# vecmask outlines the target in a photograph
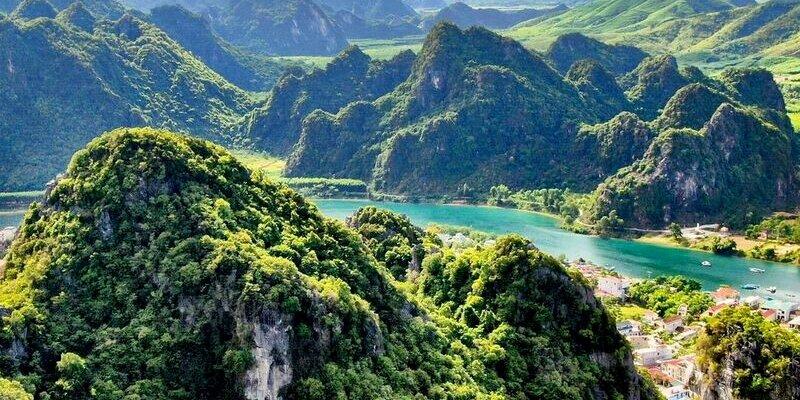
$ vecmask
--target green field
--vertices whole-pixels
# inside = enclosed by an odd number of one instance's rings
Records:
[[[265,173],[269,177],[275,179],[279,179],[283,172],[286,163],[283,159],[263,153],[247,150],[231,150],[232,154],[244,165],[253,170],[259,170]]]
[[[383,40],[372,39],[350,40],[351,44],[356,45],[372,58],[379,59],[388,59],[403,51],[408,50],[418,53],[425,38],[422,36],[411,36],[402,38]]]

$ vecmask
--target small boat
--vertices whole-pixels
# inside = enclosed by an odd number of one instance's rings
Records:
[[[705,267],[709,267],[713,264],[709,261],[704,261],[700,264]]]
[[[776,293],[777,289],[775,286],[770,286],[772,287],[768,287],[766,290],[771,293]]]
[[[750,272],[758,274],[764,273],[765,271],[764,269],[754,268],[749,268]]]
[[[759,288],[761,286],[754,284],[744,284],[740,287],[743,289],[748,290],[755,290]]]

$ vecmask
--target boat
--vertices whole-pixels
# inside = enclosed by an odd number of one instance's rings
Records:
[[[754,273],[759,274],[766,272],[764,269],[754,268],[750,268],[750,272]]]
[[[775,286],[770,286],[772,287],[768,287],[766,290],[771,293],[776,293],[777,289]]]
[[[791,298],[795,298],[797,296],[794,294],[790,294],[792,293],[786,295],[786,296]]]
[[[709,261],[704,261],[700,264],[703,264],[701,265],[705,267],[709,267],[713,264]]]
[[[759,288],[761,286],[754,284],[744,284],[740,287],[743,289],[748,290],[755,290]]]

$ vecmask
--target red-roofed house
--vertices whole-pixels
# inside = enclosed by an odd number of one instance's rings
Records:
[[[670,333],[673,333],[683,326],[683,318],[677,315],[675,316],[668,317],[663,320],[663,326],[666,331]]]
[[[715,291],[715,292],[710,293],[716,304],[720,304],[725,303],[729,304],[738,302],[740,298],[740,293],[736,290],[730,287],[726,287],[724,286]]]
[[[718,304],[714,306],[713,306],[707,310],[701,315],[705,316],[715,316],[725,308],[731,306],[727,304]]]
[[[770,321],[777,321],[778,315],[777,311],[773,309],[763,309],[761,310],[760,311],[761,315],[766,319]]]

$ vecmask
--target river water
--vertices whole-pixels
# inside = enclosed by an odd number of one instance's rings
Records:
[[[463,226],[495,234],[518,233],[532,240],[540,249],[554,256],[564,255],[569,259],[583,258],[603,266],[614,267],[618,272],[631,277],[644,278],[665,275],[683,275],[698,280],[709,291],[726,284],[738,288],[744,284],[758,284],[762,289],[744,293],[786,299],[788,294],[798,295],[795,299],[800,299],[800,266],[734,257],[726,257],[690,250],[637,242],[580,235],[559,229],[557,220],[544,215],[516,210],[490,207],[431,204],[415,204],[382,202],[378,203],[362,200],[329,200],[318,199],[314,201],[325,215],[342,220],[362,206],[373,205],[407,215],[416,225],[425,226],[433,223],[440,224]],[[0,227],[18,225],[25,212],[0,212]],[[771,285],[777,287],[779,292],[772,296],[764,290]],[[755,267],[766,270],[764,274],[753,274],[748,270]],[[712,267],[702,267],[702,261],[711,261]]]
[[[777,299],[786,298],[786,294],[796,294],[800,300],[800,266],[734,257],[717,256],[709,253],[638,242],[581,235],[559,229],[557,220],[544,215],[516,210],[490,207],[432,204],[379,203],[359,200],[313,200],[325,215],[342,220],[362,206],[372,205],[408,215],[416,225],[425,226],[432,223],[463,226],[495,234],[518,233],[532,240],[537,247],[553,256],[563,255],[572,260],[581,257],[597,264],[612,267],[624,275],[640,278],[663,275],[683,275],[698,280],[709,291],[725,284],[738,288],[744,284],[757,284],[762,288],[751,292],[742,290],[743,295],[754,294],[764,297],[771,296]],[[770,286],[778,287],[778,293],[771,295],[764,289]],[[749,269],[754,267],[766,270],[764,274],[752,274]],[[702,261],[711,261],[712,267],[702,267]]]

